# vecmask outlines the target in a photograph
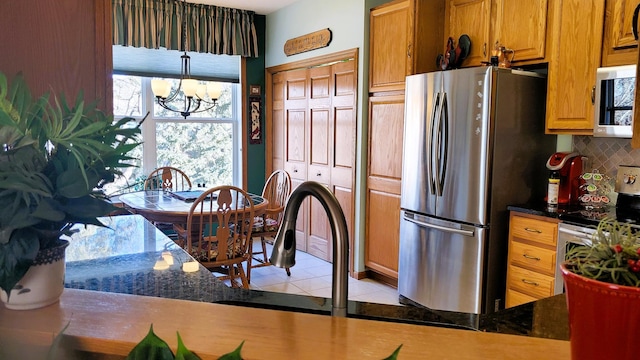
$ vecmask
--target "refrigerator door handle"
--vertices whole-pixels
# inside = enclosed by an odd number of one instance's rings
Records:
[[[474,236],[474,232],[472,231],[465,230],[452,228],[444,226],[433,224],[423,222],[410,217],[406,213],[403,215],[403,219],[410,222],[422,227],[430,228],[451,233],[458,234],[463,236],[472,237]]]
[[[447,94],[443,92],[438,120],[437,139],[436,145],[437,157],[436,177],[435,181],[436,185],[437,196],[442,196],[446,174],[448,147],[448,109]]]
[[[431,194],[436,194],[436,177],[434,173],[434,150],[432,142],[434,138],[434,125],[440,120],[438,119],[440,112],[439,113],[440,105],[440,93],[438,92],[434,94],[434,98],[433,102],[434,104],[431,115],[431,121],[428,122],[427,139],[427,179],[429,183],[429,187]]]

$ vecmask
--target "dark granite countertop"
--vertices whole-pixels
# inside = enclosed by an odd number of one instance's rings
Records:
[[[615,206],[607,206],[600,209],[587,209],[580,205],[558,206],[558,208],[553,210],[548,210],[546,203],[540,202],[536,203],[509,205],[507,210],[558,219],[563,222],[568,222],[573,224],[591,226],[597,226],[600,220],[606,217],[620,221],[628,222],[630,219],[623,219],[617,214]]]
[[[252,290],[229,288],[199,264],[197,272],[183,272],[182,263],[192,261],[191,257],[140,215],[124,215],[100,219],[108,227],[102,228],[93,226],[79,227],[80,231],[73,235],[66,253],[66,268],[65,287],[71,288],[227,304],[323,314],[329,315],[331,311],[331,300],[326,298]],[[481,315],[432,310],[415,306],[399,306],[352,301],[348,303],[348,317],[440,326],[480,331],[506,333],[556,339],[568,340],[568,331],[565,298],[563,294],[490,314]],[[163,258],[163,252],[170,253],[174,263],[164,270],[154,270],[157,261]]]

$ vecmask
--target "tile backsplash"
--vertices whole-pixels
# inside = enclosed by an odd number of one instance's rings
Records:
[[[631,149],[630,139],[610,138],[603,138],[587,136],[573,136],[572,141],[573,151],[589,158],[587,170],[598,169],[600,173],[606,174],[613,179],[615,179],[619,165],[635,165],[640,166],[640,149]]]

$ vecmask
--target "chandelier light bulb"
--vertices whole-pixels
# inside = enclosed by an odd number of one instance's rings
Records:
[[[222,84],[217,82],[208,82],[207,85],[207,92],[209,96],[212,100],[216,100],[220,97],[222,90]]]
[[[182,90],[185,96],[188,97],[194,97],[196,94],[198,86],[198,81],[194,79],[183,79],[182,82]]]
[[[169,96],[170,92],[170,85],[168,81],[161,79],[152,79],[151,84],[152,90],[154,94],[154,96],[163,98],[167,98]]]
[[[200,99],[204,99],[207,93],[207,85],[201,83],[197,85],[197,87],[196,96]]]

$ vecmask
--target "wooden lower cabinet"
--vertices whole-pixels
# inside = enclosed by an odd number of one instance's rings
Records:
[[[554,295],[556,260],[556,252],[558,221],[555,219],[515,212],[511,212],[509,230],[508,261],[506,295],[506,308]]]
[[[402,143],[404,127],[404,94],[399,94],[384,96],[374,96],[369,98],[369,160],[367,177],[366,224],[365,267],[394,280],[398,277],[399,228],[400,220],[400,200],[402,165]]]
[[[399,246],[400,195],[386,192],[369,189],[367,196],[367,225],[366,266],[375,271],[397,280]]]

